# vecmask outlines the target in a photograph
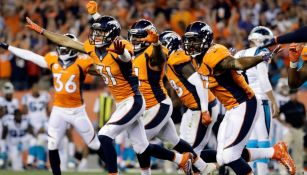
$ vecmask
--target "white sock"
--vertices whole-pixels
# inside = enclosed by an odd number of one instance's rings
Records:
[[[270,148],[248,148],[248,150],[250,154],[250,161],[253,161],[259,159],[267,158],[271,159],[274,153],[274,149],[272,147]]]
[[[147,169],[141,169],[141,175],[151,175],[151,169],[149,168]]]
[[[69,157],[74,157],[75,151],[75,146],[73,142],[69,142],[68,145],[68,153]]]
[[[195,161],[193,165],[199,170],[202,172],[204,171],[207,165],[202,159],[198,156],[196,161]]]
[[[87,169],[87,158],[82,158],[79,164],[78,169],[78,170],[82,170]]]
[[[268,165],[267,163],[259,162],[256,163],[257,172],[262,172],[257,174],[261,175],[259,174],[264,175],[268,175],[269,174]]]
[[[173,161],[177,164],[179,165],[181,163],[183,156],[182,154],[176,153],[175,152],[175,157]]]

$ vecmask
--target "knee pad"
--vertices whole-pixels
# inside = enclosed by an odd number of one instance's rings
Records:
[[[88,143],[87,144],[88,147],[94,150],[98,150],[99,149],[101,144],[100,143],[96,135],[95,135],[94,139]]]

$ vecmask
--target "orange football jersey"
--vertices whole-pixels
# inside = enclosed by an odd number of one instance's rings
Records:
[[[51,71],[53,75],[54,92],[54,100],[53,105],[55,106],[67,108],[72,108],[79,107],[83,105],[82,91],[81,86],[84,80],[89,67],[93,64],[92,59],[88,56],[83,54],[78,56],[75,61],[70,61],[72,62],[64,67],[62,63],[58,58],[58,54],[55,52],[51,52],[47,54],[46,53],[45,57],[48,67]]]
[[[183,105],[190,109],[199,110],[200,110],[200,100],[196,90],[195,86],[190,83],[186,78],[181,75],[180,70],[182,65],[186,64],[191,62],[191,57],[185,54],[186,53],[182,50],[178,50],[170,55],[167,62],[168,66],[166,74],[168,80],[173,89],[175,90]]]
[[[88,40],[84,43],[84,47],[87,53],[92,57],[97,71],[103,78],[105,83],[109,88],[116,102],[119,102],[129,97],[139,93],[138,86],[138,81],[137,77],[133,73],[133,68],[132,61],[124,62],[119,59],[117,54],[112,52],[107,51],[103,51],[99,48],[97,48],[93,45],[90,44]],[[131,43],[126,40],[121,40],[125,46],[125,47],[129,52],[133,53],[133,47]],[[110,48],[114,47],[113,43]]]
[[[243,75],[239,74],[236,70],[228,70],[219,75],[214,75],[214,69],[217,64],[224,59],[230,55],[231,55],[227,48],[222,45],[216,44],[212,45],[203,58],[202,64],[198,66],[198,71],[201,75],[204,80],[206,80],[206,84],[205,87],[208,87],[211,91],[225,107],[228,111],[229,110],[243,102],[253,97],[254,93],[250,87],[249,87],[244,78]]]
[[[139,79],[139,88],[145,99],[146,103],[146,110],[166,99],[167,93],[163,83],[163,77],[165,74],[165,69],[164,67],[162,71],[156,71],[149,67],[149,63],[150,59],[149,56],[152,52],[153,50],[153,46],[151,45],[142,53],[134,58],[133,62],[134,64],[134,70]],[[163,50],[166,55],[167,55],[168,51],[164,46]]]

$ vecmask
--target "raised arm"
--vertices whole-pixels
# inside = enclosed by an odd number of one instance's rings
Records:
[[[150,63],[149,63],[151,67],[152,68],[157,71],[159,71],[163,69],[163,66],[166,60],[167,56],[163,51],[163,49],[162,45],[159,40],[159,36],[155,31],[151,30],[147,30],[148,35],[147,36],[146,38],[142,38],[138,40],[142,41],[147,42],[152,44],[153,45],[153,49],[151,54],[149,55],[150,57]]]
[[[43,68],[48,68],[47,63],[44,58],[44,57],[28,50],[22,49],[8,45],[7,43],[0,42],[0,47],[9,51],[18,57],[32,62]]]
[[[306,80],[307,82],[307,64],[305,60],[302,67],[303,68],[297,69],[298,63],[298,61],[304,46],[302,45],[295,44],[291,44],[289,50],[290,67],[288,70],[288,81],[289,87],[294,89],[299,88]]]
[[[304,26],[292,32],[281,35],[276,37],[271,40],[265,45],[262,47],[268,47],[277,44],[281,44],[298,43],[307,42],[307,34],[306,36],[307,30],[307,26]]]
[[[44,36],[51,41],[56,44],[67,47],[75,49],[82,52],[86,52],[84,48],[84,47],[83,43],[74,40],[66,36],[60,34],[54,33],[45,29],[44,29],[36,24],[29,18],[28,17],[26,18],[28,25],[27,24],[26,27]]]
[[[215,69],[216,72],[221,72],[225,70],[231,69],[236,70],[246,70],[257,65],[258,64],[263,61],[269,62],[274,56],[281,51],[281,49],[278,45],[273,52],[271,52],[263,53],[263,54],[256,56],[245,56],[238,59],[236,59],[232,56],[231,55],[224,59],[219,63],[217,65]]]

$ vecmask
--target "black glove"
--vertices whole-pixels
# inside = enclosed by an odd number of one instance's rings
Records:
[[[8,44],[4,42],[0,42],[0,47],[7,50],[9,46]]]

